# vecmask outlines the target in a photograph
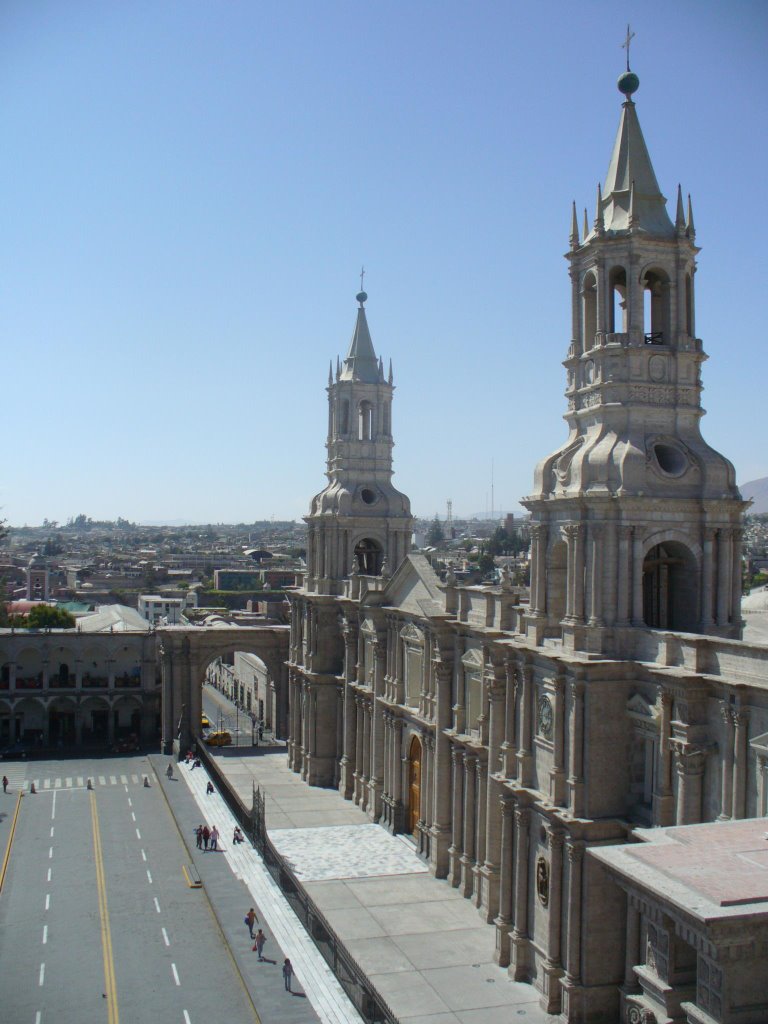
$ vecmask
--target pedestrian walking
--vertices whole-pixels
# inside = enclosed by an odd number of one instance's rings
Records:
[[[218,847],[217,846],[219,835],[219,831],[216,825],[214,825],[210,833],[210,848],[212,851],[216,851]]]
[[[196,839],[196,843],[197,849],[202,849],[203,843],[203,826],[201,823],[195,830]]]
[[[6,792],[7,794],[7,789],[9,782],[9,781],[6,775],[4,775],[2,779],[3,790],[5,794]]]
[[[292,992],[291,985],[292,981],[293,969],[290,959],[286,958],[283,965],[282,970],[286,992]]]
[[[257,952],[259,961],[263,961],[263,950],[266,939],[262,929],[259,927],[252,950]]]
[[[248,928],[250,939],[254,940],[253,928],[258,919],[255,911],[253,907],[251,907],[245,917],[244,922]]]
[[[206,791],[207,795],[210,795],[214,793],[214,789],[213,785],[209,780],[207,784]]]
[[[204,849],[207,853],[209,844],[210,836],[210,830],[206,824],[203,828],[203,837]]]

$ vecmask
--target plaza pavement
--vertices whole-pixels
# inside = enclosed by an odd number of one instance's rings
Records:
[[[558,1019],[541,1011],[534,987],[514,982],[493,961],[495,930],[482,921],[475,907],[446,882],[433,878],[407,838],[391,836],[335,791],[309,787],[288,769],[284,746],[277,746],[240,756],[234,747],[215,753],[217,762],[246,806],[250,806],[254,783],[266,794],[266,821],[271,840],[290,862],[307,891],[402,1024],[505,1024],[513,1019],[530,1024],[553,1024]],[[231,851],[227,842],[225,856],[238,877],[243,880],[277,944],[289,955],[311,1004],[323,1022],[360,1022],[356,1013],[250,845],[244,844]],[[222,798],[205,794],[206,772],[178,766],[178,773],[208,821],[216,820],[225,838],[231,838],[234,820]]]

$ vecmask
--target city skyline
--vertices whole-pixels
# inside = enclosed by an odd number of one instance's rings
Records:
[[[0,120],[8,146],[0,178],[5,201],[0,340],[6,356],[6,410],[11,431],[0,479],[0,514],[13,526],[74,517],[203,523],[301,518],[324,481],[327,365],[345,355],[354,324],[360,267],[365,264],[368,317],[376,353],[394,363],[395,482],[423,518],[486,508],[511,509],[531,488],[535,462],[565,439],[564,359],[569,339],[570,288],[565,261],[572,199],[593,218],[597,176],[604,178],[621,108],[614,82],[624,68],[625,15],[597,3],[585,13],[560,5],[559,17],[510,4],[393,6],[383,13],[334,2],[318,10],[305,5],[113,4],[9,4],[0,13]],[[640,76],[637,111],[660,184],[673,213],[679,174],[684,194],[691,193],[701,253],[697,278],[697,331],[710,358],[703,370],[706,440],[734,462],[740,484],[766,475],[764,431],[751,429],[749,380],[763,380],[768,367],[755,288],[766,262],[757,226],[766,220],[767,195],[749,185],[765,156],[765,114],[759,102],[768,14],[752,5],[651,4],[633,16],[632,68]]]

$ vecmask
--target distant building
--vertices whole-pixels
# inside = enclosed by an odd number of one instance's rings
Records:
[[[175,598],[158,595],[140,595],[138,599],[138,612],[146,621],[152,624],[175,625],[179,624],[186,606],[186,598]]]
[[[50,595],[50,573],[46,561],[36,553],[30,560],[27,569],[27,589],[26,596],[28,600],[46,601]]]

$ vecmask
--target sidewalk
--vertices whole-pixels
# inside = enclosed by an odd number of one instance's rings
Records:
[[[250,806],[254,782],[266,795],[266,820],[271,841],[288,858],[307,891],[402,1024],[508,1024],[512,1017],[528,1024],[554,1024],[559,1019],[539,1009],[537,992],[530,985],[515,983],[493,961],[495,930],[482,922],[476,909],[445,881],[434,879],[408,839],[392,836],[334,790],[310,788],[288,769],[284,748],[263,749],[242,758],[234,747],[214,753],[218,764],[246,806]],[[207,776],[200,771],[201,793]]]

